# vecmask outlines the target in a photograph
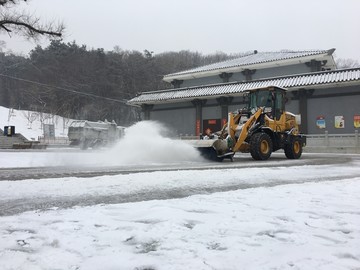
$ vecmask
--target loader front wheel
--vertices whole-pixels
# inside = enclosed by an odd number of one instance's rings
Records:
[[[284,149],[285,155],[288,159],[298,159],[301,157],[302,153],[302,142],[301,138],[293,136],[292,136],[289,141],[289,143],[285,145]]]
[[[267,160],[271,155],[273,147],[273,144],[271,139],[269,135],[265,133],[260,132],[253,135],[250,141],[250,151],[251,155],[254,160]]]

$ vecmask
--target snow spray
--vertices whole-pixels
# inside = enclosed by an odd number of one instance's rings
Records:
[[[183,162],[190,162],[199,161],[202,159],[198,151],[192,146],[183,141],[166,137],[169,131],[165,126],[158,122],[152,121],[141,121],[126,129],[124,137],[115,145],[110,150],[105,152],[102,161],[107,165],[124,165],[135,164],[139,165],[146,164],[170,163]]]
[[[152,121],[141,121],[126,129],[124,137],[119,140],[115,145],[105,149],[70,152],[46,152],[40,161],[38,157],[31,166],[63,166],[76,167],[81,166],[90,167],[144,165],[153,165],[185,163],[204,162],[198,151],[192,146],[178,139],[172,139],[167,136],[170,132],[165,126],[158,122]]]

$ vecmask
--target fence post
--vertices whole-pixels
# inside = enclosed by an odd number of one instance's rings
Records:
[[[331,146],[329,144],[329,139],[328,132],[326,129],[325,134],[325,146],[327,147]]]

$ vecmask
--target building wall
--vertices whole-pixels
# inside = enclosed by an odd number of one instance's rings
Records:
[[[260,69],[255,72],[252,77],[253,80],[257,80],[259,79],[272,77],[281,76],[291,75],[303,73],[310,73],[312,69],[305,64],[298,64],[296,65],[289,65],[285,67],[276,67],[264,69]]]
[[[288,95],[287,102],[286,100],[285,106],[285,110],[294,114],[300,114],[299,103],[299,101],[297,100],[295,100],[290,97],[289,96],[291,95]]]
[[[221,107],[218,105],[213,105],[211,106],[207,106],[203,107],[202,112],[203,119],[220,119],[221,117]]]
[[[216,76],[212,76],[208,77],[198,78],[186,80],[184,80],[180,87],[182,88],[184,87],[188,87],[204,85],[213,84],[223,83],[223,81],[217,74]]]
[[[316,90],[311,98],[308,99],[308,134],[315,134],[324,133],[325,129],[330,134],[340,134],[353,133],[360,128],[354,128],[354,116],[356,115],[360,116],[360,86],[353,87],[337,88]],[[342,128],[335,127],[336,122],[334,117],[340,118],[338,117],[343,117],[344,124]],[[325,121],[325,128],[319,128],[317,125],[317,120],[321,117],[323,117]]]
[[[307,73],[311,72],[311,68],[304,64],[297,64],[295,65],[291,65],[284,67],[275,67],[263,69],[259,69],[255,71],[252,75],[252,80],[257,80],[261,79],[266,78],[281,76],[291,75],[303,73]],[[240,72],[241,73],[234,73],[230,79],[229,81],[246,81],[246,77]]]
[[[190,104],[192,103],[179,103],[177,107],[165,109],[160,107],[154,106],[154,110],[150,114],[150,119],[153,120],[158,121],[164,124],[172,133],[173,131],[174,136],[179,135],[195,135],[195,126],[196,118],[195,107]],[[155,110],[159,108],[161,110]]]
[[[308,134],[321,134],[327,131],[331,134],[355,133],[353,132],[360,129],[354,127],[354,115],[360,115],[360,86],[353,86],[351,87],[342,87],[322,89],[317,89],[308,97],[307,104],[307,118]],[[182,134],[195,135],[196,112],[195,107],[191,102],[183,102],[181,103],[155,105],[150,115],[151,120],[157,120],[164,123],[170,127],[177,135]],[[213,119],[222,119],[222,109],[215,99],[208,99],[202,109],[202,120]],[[300,114],[299,99],[296,98],[296,93],[287,93],[287,101],[285,106],[286,110],[295,114]],[[245,107],[248,105],[244,102],[244,98],[240,96],[233,98],[231,105],[228,106],[228,112],[233,112]],[[335,116],[344,116],[344,128],[335,128]],[[322,128],[317,127],[317,120],[320,115],[324,117],[326,126]]]
[[[228,112],[234,112],[239,110],[245,107],[247,107],[248,103],[243,97],[235,97],[232,102],[233,103],[228,106]]]

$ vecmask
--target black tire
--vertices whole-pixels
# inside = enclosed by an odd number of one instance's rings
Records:
[[[284,149],[285,155],[288,159],[298,159],[301,157],[302,153],[302,141],[300,137],[292,136],[289,139],[289,143],[285,145]]]
[[[255,133],[252,137],[250,141],[250,151],[251,155],[254,160],[267,160],[271,155],[273,147],[273,143],[269,135],[265,133]]]

